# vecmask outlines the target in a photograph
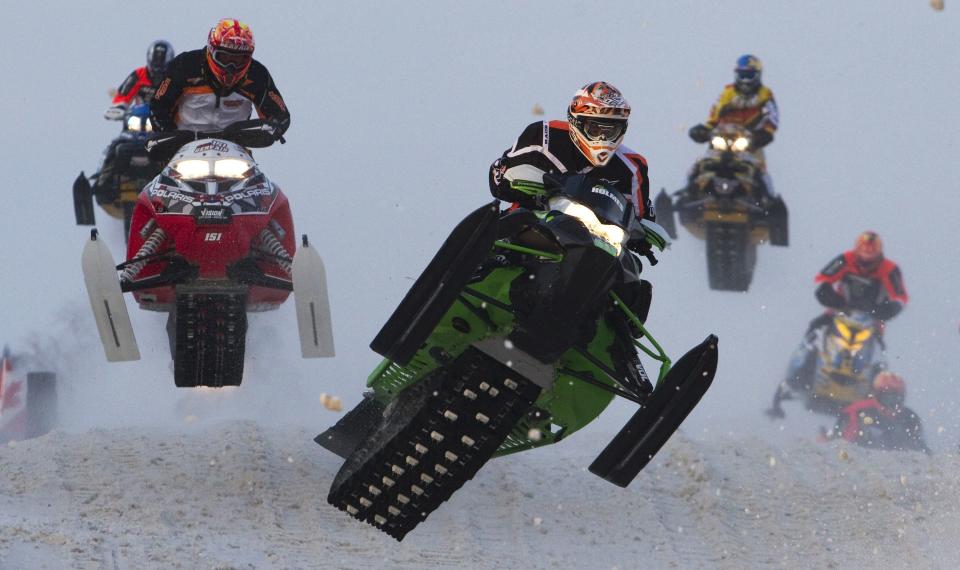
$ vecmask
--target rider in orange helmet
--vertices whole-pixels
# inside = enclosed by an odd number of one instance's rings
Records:
[[[273,126],[275,138],[279,138],[290,125],[290,113],[267,68],[253,58],[255,43],[251,28],[235,19],[222,19],[209,32],[205,48],[182,53],[173,60],[151,103],[151,113],[155,130],[166,131],[177,129],[200,131],[222,129],[233,123],[249,119],[255,109],[259,117]]]

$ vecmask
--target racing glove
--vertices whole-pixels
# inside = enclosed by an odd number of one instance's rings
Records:
[[[709,140],[711,129],[703,124],[697,124],[689,129],[688,134],[692,140],[698,143],[705,143]]]
[[[750,150],[758,150],[770,143],[773,139],[773,134],[766,130],[759,130],[752,133],[751,134]]]

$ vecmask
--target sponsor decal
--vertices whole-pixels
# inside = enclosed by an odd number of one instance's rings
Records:
[[[165,188],[157,188],[150,190],[149,195],[155,197],[189,203],[194,203],[194,197],[175,190],[168,190]]]
[[[219,242],[222,237],[222,232],[207,232],[204,237],[204,242]]]
[[[245,102],[242,100],[225,99],[221,100],[221,104],[226,108],[236,108],[241,106]]]
[[[230,209],[220,206],[202,205],[195,209],[193,213],[197,224],[226,224],[230,222],[232,214]],[[221,235],[215,232],[207,233],[206,241],[219,241],[219,237],[216,239],[210,239],[210,235]]]
[[[196,146],[193,150],[194,153],[200,153],[209,151],[216,152],[229,152],[229,145],[225,142],[216,140],[205,143]]]
[[[602,186],[596,185],[590,191],[595,194],[599,194],[608,198],[614,201],[622,213],[625,208],[625,204],[623,200],[622,196],[618,196],[614,193]]]
[[[171,82],[171,78],[166,78],[162,83],[158,89],[156,93],[155,98],[162,98],[166,92]]]

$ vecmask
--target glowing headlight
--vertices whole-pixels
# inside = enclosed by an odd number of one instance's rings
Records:
[[[723,137],[719,136],[714,136],[711,141],[712,147],[717,150],[727,150],[727,141]]]
[[[251,166],[248,162],[238,159],[221,159],[214,162],[214,175],[219,177],[234,178],[242,178],[244,174],[249,170]]]
[[[626,232],[618,226],[610,224],[603,224],[591,209],[581,204],[562,197],[554,197],[549,202],[550,209],[555,210],[576,218],[595,236],[614,247],[618,256],[620,254],[623,244],[626,240]]]
[[[183,179],[193,179],[206,177],[210,175],[210,163],[206,160],[189,159],[183,160],[174,165],[174,169]]]
[[[127,127],[127,130],[134,131],[142,131],[142,121],[140,117],[136,116],[129,116],[126,123]]]
[[[740,152],[746,150],[749,145],[749,140],[745,137],[739,137],[735,139],[731,146],[732,146],[733,150]]]

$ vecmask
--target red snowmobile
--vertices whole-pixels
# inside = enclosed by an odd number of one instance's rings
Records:
[[[56,409],[57,405],[56,376],[51,372],[28,372],[24,377],[17,369],[17,359],[11,357],[8,349],[4,348],[0,362],[0,443],[37,437],[49,432],[55,425],[57,416]]]
[[[234,124],[222,131],[200,133],[177,131],[151,141],[151,152],[174,156],[167,166],[140,194],[133,211],[126,261],[115,267],[110,253],[94,229],[82,255],[85,280],[105,352],[109,361],[138,360],[140,355],[121,293],[130,291],[142,309],[169,313],[167,328],[177,387],[240,385],[242,379],[248,312],[276,309],[294,292],[303,357],[330,357],[334,352],[323,261],[304,235],[302,247],[297,248],[289,203],[279,187],[261,172],[247,147],[267,147],[275,141],[271,125],[257,119]]]

